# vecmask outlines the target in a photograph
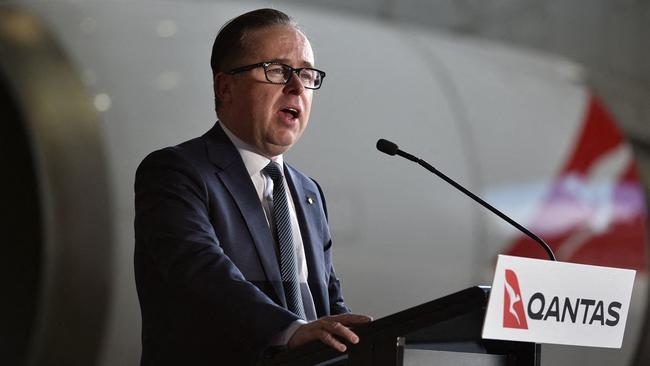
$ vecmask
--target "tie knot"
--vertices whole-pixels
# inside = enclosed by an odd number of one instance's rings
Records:
[[[263,170],[274,182],[281,181],[282,179],[282,175],[280,169],[279,164],[278,164],[272,160]]]

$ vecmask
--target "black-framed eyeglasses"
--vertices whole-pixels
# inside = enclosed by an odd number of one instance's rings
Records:
[[[273,84],[287,84],[291,78],[292,74],[295,74],[305,88],[315,90],[321,87],[323,79],[326,75],[326,72],[316,69],[307,67],[303,68],[294,68],[288,65],[279,62],[267,61],[235,68],[227,72],[227,74],[233,75],[254,69],[259,67],[263,67],[267,81]]]

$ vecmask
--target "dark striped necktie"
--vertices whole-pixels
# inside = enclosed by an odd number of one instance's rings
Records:
[[[287,195],[284,188],[283,176],[277,163],[272,161],[262,170],[273,180],[273,195],[272,214],[275,227],[275,237],[278,244],[280,257],[280,270],[287,303],[288,309],[303,319],[306,319],[302,299],[297,271],[297,260],[294,249],[293,237],[287,199]]]

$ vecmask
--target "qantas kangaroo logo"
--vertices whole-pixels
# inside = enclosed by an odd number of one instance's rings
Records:
[[[514,271],[507,269],[505,271],[505,281],[503,321],[503,326],[507,328],[511,328],[528,329],[528,327],[520,289],[517,277]]]

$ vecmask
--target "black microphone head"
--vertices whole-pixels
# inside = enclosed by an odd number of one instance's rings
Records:
[[[398,146],[394,143],[390,141],[383,139],[379,139],[376,144],[376,148],[380,151],[384,153],[392,156],[396,155],[397,151],[399,150]]]

